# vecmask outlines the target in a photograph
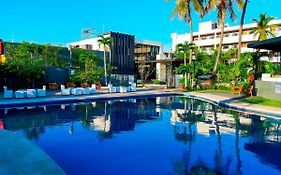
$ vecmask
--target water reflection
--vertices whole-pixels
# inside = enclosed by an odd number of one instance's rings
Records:
[[[245,174],[249,153],[254,154],[262,164],[281,170],[281,154],[279,150],[281,149],[280,134],[280,120],[228,110],[209,103],[182,97],[163,97],[159,98],[135,99],[101,102],[93,102],[85,104],[67,104],[48,106],[42,106],[34,108],[8,109],[0,110],[0,129],[5,129],[16,132],[22,132],[26,138],[39,142],[42,136],[50,132],[50,128],[58,128],[66,126],[67,130],[61,130],[69,135],[80,134],[82,128],[88,132],[97,132],[96,136],[99,141],[105,140],[110,141],[118,135],[124,133],[134,133],[138,125],[144,125],[153,124],[155,130],[159,129],[155,124],[168,122],[165,126],[165,131],[170,132],[173,139],[166,143],[162,138],[168,137],[167,133],[163,132],[155,136],[151,133],[153,140],[161,140],[161,144],[184,145],[184,150],[175,147],[180,154],[169,155],[169,165],[169,169],[164,171],[169,174],[241,174]],[[159,156],[167,153],[159,151]],[[161,146],[157,145],[158,150],[162,150]],[[165,161],[165,159],[157,160],[160,161]],[[247,153],[248,157],[244,157]],[[158,156],[154,156],[156,160]],[[251,156],[251,160],[255,159]]]

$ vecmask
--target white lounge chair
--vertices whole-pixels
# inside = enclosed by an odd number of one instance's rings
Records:
[[[78,96],[83,94],[83,88],[74,88],[72,91],[74,95]]]
[[[119,87],[121,86],[116,86],[115,89],[117,93],[119,93],[121,88]]]
[[[46,95],[46,87],[44,84],[43,89],[37,89],[38,97],[45,97]]]
[[[132,83],[130,87],[132,89],[129,91],[134,92],[136,91],[136,83]]]
[[[85,95],[89,95],[91,92],[90,88],[86,87],[88,88],[83,88],[82,94]]]
[[[8,90],[6,86],[4,86],[4,98],[12,98],[13,96],[13,91],[12,90]]]
[[[120,93],[126,93],[127,91],[127,90],[126,86],[120,86]]]
[[[21,90],[17,90],[16,92],[15,90],[15,97],[19,99],[23,99],[25,96],[25,91]]]
[[[27,98],[35,98],[37,93],[36,94],[36,90],[34,89],[27,89],[26,94]]]
[[[68,88],[66,89],[64,85],[61,85],[61,94],[66,96],[69,95],[70,95],[70,89]]]
[[[96,93],[96,84],[92,84],[90,90],[91,95],[92,94]]]

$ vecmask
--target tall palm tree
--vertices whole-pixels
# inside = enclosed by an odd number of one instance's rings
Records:
[[[243,7],[243,0],[208,0],[204,9],[204,15],[207,13],[212,9],[216,9],[217,11],[217,15],[218,21],[220,25],[221,32],[220,33],[220,41],[217,54],[215,63],[212,74],[213,78],[216,77],[217,70],[218,68],[218,64],[221,56],[223,40],[224,38],[224,30],[226,17],[227,13],[229,13],[232,20],[234,20],[236,17],[235,10],[234,12],[233,5],[236,3],[240,9]]]
[[[196,46],[192,43],[185,42],[181,44],[178,44],[176,47],[176,53],[179,57],[179,55],[183,55],[185,69],[187,65],[187,55],[190,54],[195,47]],[[185,80],[185,87],[187,87],[187,73],[185,70],[184,74]]]
[[[266,13],[262,13],[259,15],[259,19],[253,19],[253,22],[257,23],[257,26],[255,27],[251,33],[254,34],[254,37],[258,36],[258,40],[261,41],[265,40],[269,37],[276,37],[272,31],[274,29],[278,27],[278,25],[272,24],[270,24],[271,21],[275,19],[275,17],[271,16],[266,16]]]
[[[241,53],[242,41],[242,37],[243,29],[244,21],[246,13],[247,7],[249,0],[245,0],[245,1],[242,12],[240,24],[239,33],[238,48],[237,60],[239,60],[241,57]]]
[[[193,21],[191,13],[193,8],[194,11],[198,13],[203,13],[203,1],[205,0],[176,0],[176,4],[171,16],[173,19],[176,14],[182,19],[189,24],[190,30],[190,40],[189,42],[193,43]],[[192,61],[192,50],[190,50],[189,57],[189,63],[193,62]],[[170,1],[172,0],[167,0]]]
[[[107,72],[106,57],[106,49],[108,46],[110,51],[111,49],[111,47],[113,43],[113,38],[104,36],[105,35],[100,35],[99,38],[98,43],[99,41],[99,45],[102,45],[104,49],[103,48],[104,52],[104,69],[105,81],[105,85],[107,85]]]

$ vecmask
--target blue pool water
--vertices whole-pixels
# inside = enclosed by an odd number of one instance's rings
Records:
[[[134,99],[103,102],[96,102],[85,104],[73,104],[46,106],[32,108],[0,110],[1,121],[0,126],[32,141],[40,147],[68,174],[125,175],[156,175],[167,174],[172,175],[195,174],[281,174],[281,163],[280,120],[231,111],[205,102],[181,97],[158,97],[154,98]]]

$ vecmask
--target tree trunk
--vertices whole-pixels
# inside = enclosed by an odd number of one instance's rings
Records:
[[[193,43],[193,27],[192,24],[193,26],[193,22],[191,19],[189,23],[190,27],[190,43]],[[192,61],[192,57],[193,53],[192,55],[192,49],[190,49],[189,59],[189,63],[193,62]]]
[[[107,76],[106,63],[106,57],[105,44],[104,47],[104,68],[105,82],[106,87],[107,85]]]
[[[245,2],[242,13],[240,24],[239,33],[238,48],[237,60],[239,60],[241,57],[242,41],[243,29],[244,22],[246,11],[247,5],[249,0],[245,0]]]
[[[222,50],[222,46],[224,37],[224,28],[225,20],[226,12],[225,9],[222,13],[222,16],[220,24],[221,30],[220,41],[218,50],[216,59],[212,75],[213,78],[216,77],[217,69],[218,69],[218,65],[220,58]]]
[[[185,89],[187,86],[187,75],[186,70],[184,74],[185,82]],[[186,59],[187,59],[186,53],[184,53],[184,65],[186,69],[187,63]]]

